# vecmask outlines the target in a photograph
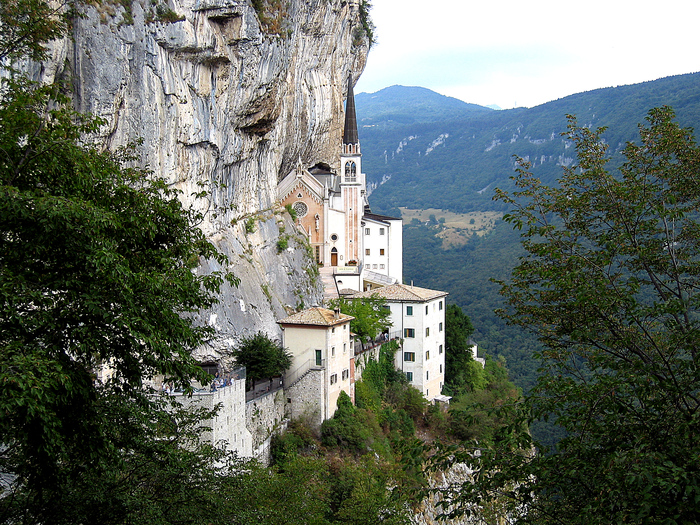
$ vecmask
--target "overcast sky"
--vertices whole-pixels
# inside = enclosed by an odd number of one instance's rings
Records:
[[[371,16],[376,26],[377,43],[370,52],[367,65],[354,92],[374,92],[391,85],[420,86],[472,103],[487,105],[495,104],[504,109],[520,106],[530,107],[573,94],[598,88],[636,83],[678,74],[700,71],[700,0],[587,0],[577,2],[562,0],[372,0]]]

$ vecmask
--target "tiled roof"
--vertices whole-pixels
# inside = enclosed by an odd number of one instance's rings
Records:
[[[427,289],[409,285],[396,283],[392,285],[374,289],[364,292],[355,293],[351,298],[362,298],[371,297],[375,295],[388,301],[411,301],[424,302],[448,295],[448,292]]]
[[[331,326],[344,323],[355,318],[340,312],[336,319],[335,311],[319,307],[313,307],[299,312],[279,321],[278,324],[287,325],[303,325],[326,326]]]

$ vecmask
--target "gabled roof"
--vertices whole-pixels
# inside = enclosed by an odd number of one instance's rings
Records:
[[[336,313],[332,310],[320,307],[313,307],[292,315],[277,322],[281,325],[304,325],[329,327],[348,322],[355,318],[339,312],[336,318]]]
[[[374,289],[364,292],[359,292],[350,297],[353,298],[367,298],[375,295],[390,302],[395,301],[424,302],[449,295],[447,292],[427,289],[409,285],[396,283],[392,285]]]

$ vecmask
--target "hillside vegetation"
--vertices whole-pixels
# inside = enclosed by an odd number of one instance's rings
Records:
[[[491,278],[505,279],[523,252],[519,242],[519,233],[499,220],[494,220],[493,229],[477,231],[477,235],[459,235],[461,242],[449,242],[457,236],[450,229],[449,214],[507,213],[508,205],[492,200],[496,187],[512,192],[516,156],[531,161],[533,174],[547,184],[553,184],[565,165],[571,164],[575,157],[573,144],[562,136],[567,124],[566,114],[574,114],[585,127],[609,127],[602,137],[610,146],[610,153],[616,165],[625,142],[638,139],[637,127],[651,108],[671,104],[681,126],[700,127],[700,72],[633,85],[600,89],[570,96],[535,107],[498,111],[474,106],[418,88],[390,87],[373,94],[361,93],[355,97],[363,156],[363,168],[370,183],[376,186],[372,194],[373,211],[404,217],[404,279],[431,288],[446,290],[450,293],[449,300],[461,306],[473,320],[475,328],[474,338],[487,353],[505,357],[514,381],[527,391],[534,383],[536,366],[529,356],[540,346],[535,338],[497,318],[493,311],[502,304]],[[437,222],[426,220],[424,210],[432,210]]]

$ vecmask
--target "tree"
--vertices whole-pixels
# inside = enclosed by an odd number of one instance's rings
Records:
[[[473,390],[485,387],[481,365],[474,360],[471,351],[470,337],[474,330],[470,319],[458,305],[447,305],[445,313],[445,384],[443,392],[449,395],[456,395],[466,390]]]
[[[134,165],[133,149],[114,153],[102,151],[88,140],[102,123],[96,119],[73,112],[59,85],[36,85],[8,66],[0,91],[0,444],[0,476],[13,482],[0,496],[0,521],[57,523],[56,509],[62,507],[62,514],[78,507],[71,500],[76,479],[108,479],[116,448],[111,419],[117,404],[145,412],[163,413],[144,387],[144,380],[161,373],[186,389],[192,379],[207,379],[190,352],[210,336],[212,329],[197,325],[191,315],[214,304],[224,276],[221,272],[203,276],[194,271],[201,259],[213,258],[225,269],[227,261],[196,227],[203,217],[182,205],[177,191]],[[0,58],[42,58],[46,41],[63,34],[66,18],[39,0],[4,1],[0,10]],[[113,369],[115,377],[104,385],[96,385],[95,372],[104,364]]]
[[[342,313],[355,317],[350,323],[351,331],[359,336],[362,343],[375,338],[381,333],[389,329],[391,325],[389,320],[390,312],[385,300],[377,296],[355,299],[338,299],[331,301],[331,307],[340,309]]]
[[[292,357],[279,341],[274,341],[261,331],[252,336],[242,338],[237,348],[231,354],[235,359],[238,365],[246,368],[246,378],[250,389],[256,380],[282,375],[292,365]]]
[[[568,433],[553,451],[532,455],[529,436],[514,424],[500,433],[500,442],[470,461],[479,466],[474,486],[462,486],[456,504],[480,502],[499,496],[509,499],[511,516],[521,523],[696,523],[700,517],[700,396],[700,315],[700,151],[689,129],[679,128],[669,107],[649,111],[646,127],[640,126],[640,143],[628,143],[623,152],[625,161],[616,173],[607,170],[607,146],[601,139],[602,130],[591,131],[570,118],[568,137],[577,149],[578,165],[566,169],[557,187],[545,187],[523,167],[516,178],[518,192],[498,195],[515,209],[506,219],[523,231],[523,244],[528,254],[513,271],[511,282],[501,284],[507,307],[502,313],[510,322],[536,331],[545,348],[540,357],[543,369],[537,385],[515,412],[525,421],[550,417]]]

